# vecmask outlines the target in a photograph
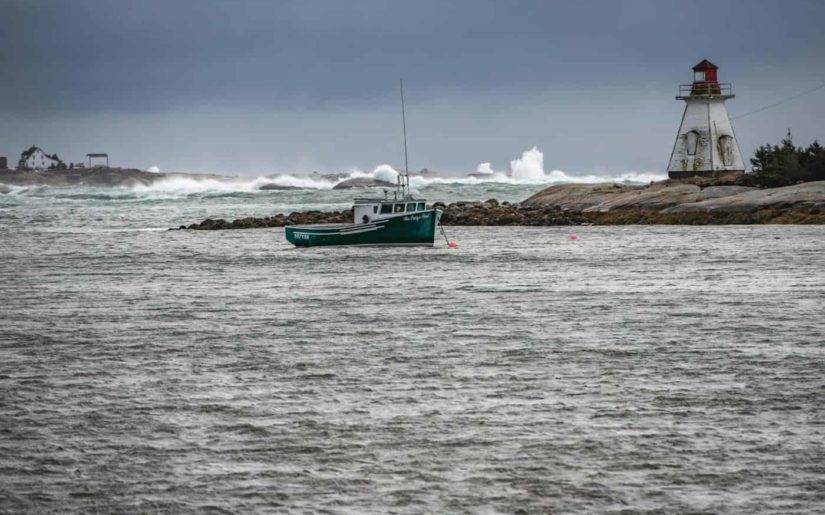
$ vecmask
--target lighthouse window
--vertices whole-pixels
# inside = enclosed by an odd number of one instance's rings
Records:
[[[706,76],[704,71],[696,71],[695,74],[695,78],[694,80],[698,82],[704,81],[706,80]]]
[[[381,207],[381,214],[388,214],[392,213],[392,204],[382,204]]]
[[[401,203],[397,204],[395,204],[394,211],[396,213],[404,212],[405,206],[405,204]]]
[[[686,145],[687,155],[692,156],[696,155],[699,140],[699,136],[698,132],[694,131],[690,131],[685,134],[686,141]]]

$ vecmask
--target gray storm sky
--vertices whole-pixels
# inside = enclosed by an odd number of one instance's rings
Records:
[[[720,66],[720,80],[733,82],[737,98],[727,103],[731,116],[741,115],[825,83],[825,2],[818,0],[681,1],[651,0],[611,1],[453,0],[380,1],[152,0],[0,0],[0,154],[14,158],[32,142],[70,161],[80,161],[87,152],[109,151],[115,165],[168,170],[251,174],[281,172],[334,171],[402,163],[398,77],[405,77],[411,169],[473,171],[479,162],[491,162],[494,169],[509,169],[509,161],[535,145],[545,153],[545,169],[560,169],[572,174],[664,171],[684,105],[674,99],[679,84],[691,81],[690,67],[705,57]],[[799,145],[825,139],[825,88],[733,122],[744,154],[749,157],[757,144],[778,141],[790,127]]]

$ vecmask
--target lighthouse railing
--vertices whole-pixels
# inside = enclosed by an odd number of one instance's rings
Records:
[[[683,84],[679,86],[679,97],[696,96],[732,96],[733,94],[732,83],[702,82],[695,82],[690,84]]]

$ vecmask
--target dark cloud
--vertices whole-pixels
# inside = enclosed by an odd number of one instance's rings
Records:
[[[455,116],[465,117],[485,112],[472,106],[475,99],[490,108],[485,119],[451,120],[448,125],[471,132],[454,138],[488,139],[483,127],[520,126],[513,113],[534,101],[560,98],[561,104],[534,106],[535,112],[565,120],[567,130],[581,132],[595,119],[615,131],[622,129],[628,110],[604,105],[603,99],[633,105],[638,95],[648,95],[654,105],[671,102],[676,83],[689,80],[689,67],[704,56],[720,64],[722,76],[750,87],[754,98],[772,88],[778,96],[825,78],[821,68],[825,36],[819,24],[825,11],[825,3],[814,0],[774,1],[570,1],[418,0],[414,2],[376,0],[275,2],[263,0],[143,0],[135,3],[98,0],[0,0],[0,70],[0,115],[8,123],[25,120],[29,138],[53,134],[66,121],[92,115],[125,124],[149,117],[149,125],[179,126],[182,135],[191,129],[185,122],[186,113],[233,110],[234,132],[243,131],[243,113],[272,112],[272,120],[258,128],[288,139],[294,137],[296,127],[329,114],[329,122],[371,133],[359,120],[365,112],[392,103],[398,76],[408,78],[412,102],[430,105],[448,102]],[[446,134],[442,146],[424,147],[436,162],[457,166]],[[617,155],[603,165],[630,167],[655,162]],[[549,131],[522,135],[525,145],[547,143]],[[22,137],[6,126],[0,134],[15,146]],[[573,116],[563,100],[574,94],[581,115]],[[514,151],[503,147],[490,149],[500,160]],[[331,163],[334,156],[321,156],[322,163]],[[363,154],[351,153],[349,159],[363,159]]]

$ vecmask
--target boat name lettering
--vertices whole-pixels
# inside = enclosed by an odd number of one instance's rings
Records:
[[[418,215],[412,215],[406,216],[402,219],[405,221],[415,221],[425,219],[429,217],[429,214],[420,214]]]
[[[309,240],[311,236],[307,233],[298,232],[294,232],[292,236],[296,239],[302,239]]]

